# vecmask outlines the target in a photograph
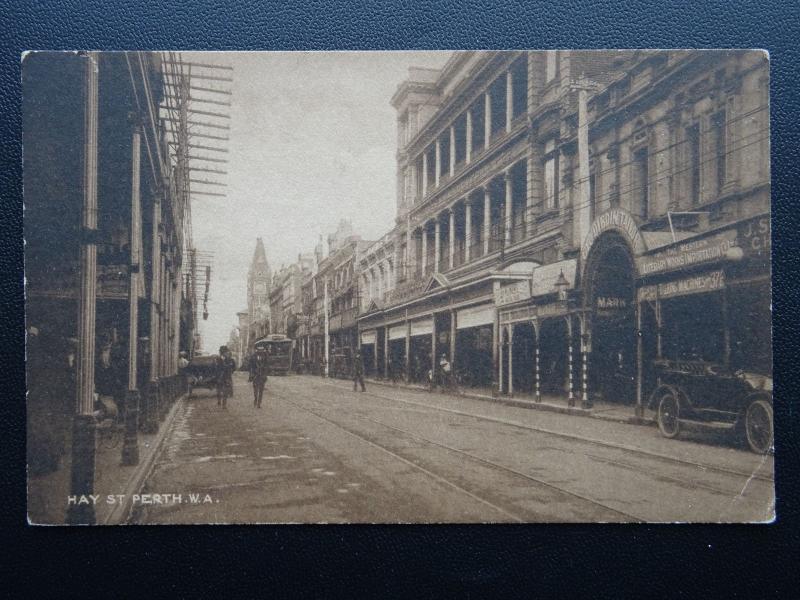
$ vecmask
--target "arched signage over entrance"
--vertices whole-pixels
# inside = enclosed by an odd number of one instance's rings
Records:
[[[619,232],[627,241],[635,256],[644,252],[645,248],[638,226],[633,216],[625,210],[618,208],[612,208],[596,218],[592,224],[581,248],[581,258],[584,264],[596,240],[604,233],[611,230]]]
[[[634,257],[646,250],[638,227],[632,215],[621,209],[612,209],[598,217],[592,225],[581,249],[583,277],[582,282],[587,330],[587,341],[590,345],[593,357],[590,368],[591,387],[606,400],[628,403],[633,402],[636,352],[635,308],[635,293],[637,269]]]

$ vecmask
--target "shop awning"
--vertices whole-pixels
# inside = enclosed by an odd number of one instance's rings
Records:
[[[492,324],[494,320],[495,309],[493,303],[484,305],[462,309],[457,311],[456,320],[456,325],[457,329],[465,329],[479,326]]]

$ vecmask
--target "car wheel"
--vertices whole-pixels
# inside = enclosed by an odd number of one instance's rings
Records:
[[[671,438],[675,438],[680,433],[680,409],[677,395],[670,390],[665,389],[660,395],[658,406],[657,420],[659,429],[664,437]]]
[[[745,426],[746,438],[751,451],[761,454],[767,453],[771,448],[773,444],[773,409],[770,403],[766,400],[762,399],[752,401],[747,408]]]

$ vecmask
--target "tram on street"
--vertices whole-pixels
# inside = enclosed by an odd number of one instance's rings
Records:
[[[294,340],[282,334],[270,334],[256,341],[254,345],[255,348],[264,348],[268,354],[269,360],[269,375],[286,375],[291,371],[293,359]]]

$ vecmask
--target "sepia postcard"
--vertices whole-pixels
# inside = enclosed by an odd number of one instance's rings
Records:
[[[32,524],[535,523],[772,523],[775,519],[772,367],[769,55],[761,50],[485,50],[365,52],[29,52],[22,55],[28,520]]]

